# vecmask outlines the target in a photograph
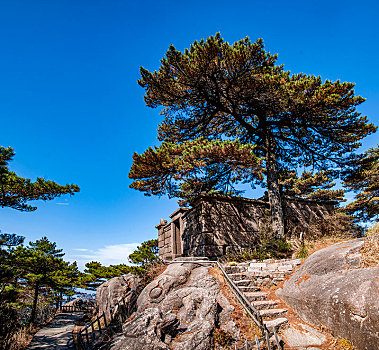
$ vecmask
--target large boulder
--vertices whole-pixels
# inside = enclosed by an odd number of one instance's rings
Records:
[[[144,349],[161,350],[167,349],[182,350],[204,350],[210,348],[212,333],[216,327],[222,329],[238,340],[239,331],[230,315],[235,309],[223,295],[220,290],[220,285],[217,279],[209,274],[209,265],[195,263],[171,263],[159,277],[144,288],[137,301],[137,312],[132,316],[130,321],[123,325],[123,334],[114,337],[110,346],[111,350],[140,350]]]
[[[311,255],[283,286],[283,288],[276,293],[284,300],[307,322],[327,327],[335,335],[350,340],[357,349],[368,350],[377,349],[379,342],[379,267],[360,268],[361,262],[361,250],[364,240],[360,238],[348,241],[336,244],[318,251]]]
[[[107,312],[111,306],[115,305],[118,301],[130,291],[131,291],[135,294],[136,293],[140,283],[140,279],[136,276],[131,274],[128,274],[123,276],[115,277],[105,282],[98,287],[96,292],[95,299],[95,310],[96,314],[100,315],[104,312]]]

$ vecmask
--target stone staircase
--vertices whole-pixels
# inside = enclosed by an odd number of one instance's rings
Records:
[[[278,331],[280,327],[288,322],[286,317],[287,309],[278,308],[279,300],[268,300],[269,293],[264,290],[283,281],[286,275],[291,274],[296,267],[301,264],[301,259],[283,260],[273,260],[269,259],[262,262],[252,261],[224,267],[226,272],[240,290],[257,310],[259,311],[268,329],[272,331],[274,328]]]

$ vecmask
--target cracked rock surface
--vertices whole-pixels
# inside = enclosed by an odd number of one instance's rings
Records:
[[[209,274],[209,266],[193,263],[173,263],[155,280],[145,287],[137,301],[137,312],[132,316],[131,320],[123,325],[123,334],[113,337],[110,349],[115,350],[137,350],[141,349],[164,350],[168,349],[179,350],[204,350],[210,348],[212,332],[216,328],[220,328],[235,338],[239,338],[239,331],[231,316],[234,308],[223,295],[220,290],[220,285],[216,278]]]
[[[376,349],[379,343],[379,267],[359,268],[361,259],[360,250],[364,242],[363,238],[336,244],[318,251],[311,255],[283,286],[282,290],[276,293],[289,304],[305,321],[318,325],[322,325],[328,328],[334,335],[350,340],[358,350],[369,350]]]
[[[95,312],[98,316],[110,309],[110,307],[114,305],[125,295],[130,291],[136,293],[139,286],[140,281],[138,277],[131,274],[126,275],[112,278],[100,285],[97,289],[95,297]]]

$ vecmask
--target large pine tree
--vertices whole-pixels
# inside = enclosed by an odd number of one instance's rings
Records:
[[[182,52],[171,46],[162,60],[158,71],[151,72],[142,67],[139,83],[145,90],[145,101],[148,107],[163,107],[161,112],[165,117],[158,130],[159,139],[164,142],[179,143],[194,140],[200,137],[210,140],[235,140],[256,145],[255,154],[263,157],[267,176],[266,180],[272,215],[273,230],[279,237],[284,235],[283,216],[278,178],[281,168],[296,170],[300,165],[322,170],[331,169],[340,170],[349,162],[354,152],[360,145],[360,140],[377,129],[366,117],[357,112],[356,107],[364,101],[363,97],[354,95],[354,83],[327,80],[323,82],[320,77],[303,74],[292,74],[276,63],[277,57],[264,50],[263,40],[259,39],[253,43],[247,37],[231,45],[218,34],[205,40],[195,41],[189,48]]]

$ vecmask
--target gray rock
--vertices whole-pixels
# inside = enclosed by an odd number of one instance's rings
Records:
[[[289,280],[284,283],[283,289],[276,292],[306,321],[318,325],[326,326],[334,335],[350,340],[357,349],[368,350],[376,349],[379,342],[379,267],[374,267],[357,269],[360,263],[360,250],[363,243],[363,239],[356,239],[334,245],[318,251],[311,255]]]
[[[306,325],[301,324],[302,330],[292,327],[287,328],[282,331],[282,335],[286,344],[290,347],[305,347],[321,345],[326,341],[326,336],[310,327]]]
[[[107,312],[111,306],[115,305],[120,299],[130,291],[135,293],[139,286],[139,279],[136,275],[128,274],[124,276],[115,277],[105,282],[97,288],[95,299],[95,310],[96,314],[100,315],[104,312]]]
[[[211,335],[216,326],[238,339],[239,331],[231,316],[234,308],[223,295],[220,290],[220,285],[216,278],[209,274],[209,264],[193,263],[171,263],[164,272],[155,280],[145,287],[137,301],[137,312],[133,315],[131,320],[123,325],[123,334],[113,338],[110,349],[114,350],[129,349],[137,350],[148,349],[199,350],[209,349],[211,345]]]

